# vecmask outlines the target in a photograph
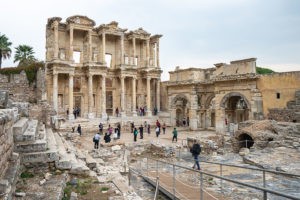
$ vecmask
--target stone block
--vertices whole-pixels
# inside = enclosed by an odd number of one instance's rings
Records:
[[[0,109],[2,109],[7,108],[8,98],[8,92],[6,91],[0,91]]]
[[[15,141],[18,141],[18,136],[22,135],[27,128],[28,126],[28,119],[26,118],[22,118],[18,121],[16,121],[18,122],[14,124],[12,128],[13,128],[13,132],[14,136],[16,136],[17,137]]]

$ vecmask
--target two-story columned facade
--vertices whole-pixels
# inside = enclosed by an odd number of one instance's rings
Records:
[[[162,35],[152,35],[141,28],[134,31],[128,31],[119,27],[117,22],[95,26],[95,22],[87,17],[77,15],[66,18],[66,22],[61,22],[62,19],[58,17],[49,18],[46,28],[46,64],[47,98],[48,102],[53,105],[58,114],[69,112],[69,118],[73,117],[72,113],[74,108],[80,108],[80,116],[89,118],[98,117],[106,118],[108,114],[112,116],[117,107],[122,116],[136,116],[138,108],[145,107],[148,117],[155,106],[160,111],[160,78],[162,71],[160,67],[159,52],[159,40]]]

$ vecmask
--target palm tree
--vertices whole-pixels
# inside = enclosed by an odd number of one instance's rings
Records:
[[[25,64],[32,63],[30,62],[36,61],[36,60],[33,54],[35,53],[32,47],[27,45],[20,45],[14,49],[16,49],[16,50],[14,58],[14,62],[20,61],[19,62],[18,66]]]
[[[9,39],[3,34],[2,36],[0,32],[0,68],[1,70],[2,63],[2,59],[6,59],[10,58],[11,54],[11,51],[10,46],[13,44],[7,40]]]

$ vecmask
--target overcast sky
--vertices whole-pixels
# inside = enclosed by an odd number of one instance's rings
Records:
[[[233,60],[256,57],[258,66],[269,67],[276,71],[300,71],[300,0],[145,0],[25,0],[3,0],[0,5],[0,32],[8,37],[15,47],[22,43],[32,46],[36,52],[35,56],[41,60],[45,60],[45,27],[48,18],[56,16],[62,17],[64,22],[68,16],[77,15],[85,15],[94,20],[97,25],[110,22],[114,20],[119,22],[119,27],[134,30],[141,27],[152,34],[162,34],[160,45],[160,63],[163,70],[162,81],[169,78],[168,71],[174,70],[176,65],[182,68],[195,67],[208,68],[219,62],[229,62]],[[3,67],[16,66],[12,59],[3,61]]]

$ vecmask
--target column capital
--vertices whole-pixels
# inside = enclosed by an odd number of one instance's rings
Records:
[[[59,73],[57,71],[53,71],[53,75],[58,75]]]
[[[151,80],[151,77],[147,77],[147,80]]]
[[[88,72],[88,77],[90,78],[91,76],[92,78],[94,74],[90,72],[89,74]]]
[[[137,80],[137,77],[136,76],[132,76],[133,81],[134,80]]]
[[[102,78],[106,78],[108,76],[105,74],[101,74]]]
[[[120,75],[120,79],[125,79],[126,77],[126,75],[122,74]]]
[[[74,76],[74,74],[76,73],[73,72],[69,73],[69,76]]]

